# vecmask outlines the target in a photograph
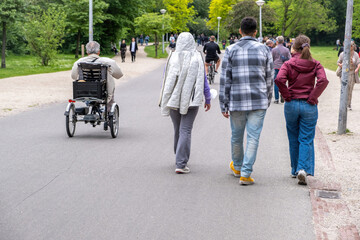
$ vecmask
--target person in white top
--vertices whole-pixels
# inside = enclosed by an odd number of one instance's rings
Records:
[[[124,75],[123,74],[120,68],[117,63],[113,60],[109,58],[105,57],[100,57],[100,44],[95,41],[91,41],[86,45],[86,49],[88,56],[80,59],[75,62],[73,66],[71,75],[72,79],[77,80],[79,75],[78,70],[78,63],[83,62],[88,62],[103,63],[108,65],[107,87],[108,95],[108,106],[111,106],[114,101],[114,99],[115,83],[114,78],[118,79],[122,77]]]
[[[135,62],[136,56],[136,52],[138,49],[137,42],[136,44],[135,38],[132,38],[132,41],[130,45],[130,49],[132,60],[132,62]]]

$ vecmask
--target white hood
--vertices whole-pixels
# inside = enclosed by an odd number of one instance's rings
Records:
[[[163,88],[161,93],[160,104],[162,114],[168,116],[171,109],[179,109],[181,114],[187,114],[188,108],[192,106],[199,106],[202,104],[204,88],[204,81],[205,77],[204,70],[204,63],[200,52],[196,51],[196,44],[192,34],[185,32],[179,35],[176,44],[176,51],[169,56],[164,76]]]

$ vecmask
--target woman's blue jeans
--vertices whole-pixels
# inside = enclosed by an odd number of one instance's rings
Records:
[[[241,172],[241,177],[250,177],[253,170],[253,164],[255,163],[259,141],[260,136],[263,126],[266,110],[255,110],[253,111],[236,111],[230,112],[230,119],[232,134],[231,143],[232,155],[232,159],[235,169]],[[243,147],[243,142],[245,127],[247,132],[247,141],[245,153]]]
[[[301,170],[305,170],[307,174],[314,175],[315,158],[314,149],[314,144],[315,130],[317,122],[318,116],[318,112],[317,105],[312,105],[306,102],[306,100],[294,99],[289,102],[285,102],[284,111],[285,115],[287,132],[289,141],[289,146],[291,162],[292,174],[295,175]]]

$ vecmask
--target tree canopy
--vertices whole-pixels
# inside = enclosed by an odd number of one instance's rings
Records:
[[[259,8],[256,4],[256,0],[124,0],[93,0],[94,32],[94,39],[101,44],[102,52],[109,52],[111,44],[118,43],[123,39],[129,40],[141,34],[155,34],[155,32],[150,32],[151,26],[144,28],[140,27],[139,22],[141,18],[146,19],[152,17],[151,23],[156,25],[156,18],[161,16],[160,9],[166,9],[165,19],[171,17],[171,28],[166,32],[173,33],[188,31],[197,35],[203,33],[209,36],[217,33],[218,17],[221,17],[220,26],[220,36],[227,39],[230,34],[238,34],[238,30],[242,17],[251,16],[259,20]],[[34,52],[29,42],[24,37],[24,32],[30,32],[27,28],[32,26],[24,19],[39,20],[39,19],[29,17],[52,8],[61,9],[66,13],[66,26],[61,35],[63,44],[57,45],[57,50],[78,55],[80,44],[86,44],[88,40],[88,0],[0,0],[0,7],[0,42],[2,49],[2,66],[5,67],[5,53],[21,54]],[[343,39],[345,29],[346,1],[342,0],[265,0],[265,4],[262,8],[263,18],[263,35],[283,35],[287,37],[294,37],[300,33],[307,34],[316,43],[332,43],[338,38]],[[354,11],[353,34],[354,38],[360,38],[360,0],[354,0]]]

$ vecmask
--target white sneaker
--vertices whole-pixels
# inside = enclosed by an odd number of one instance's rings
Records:
[[[190,169],[186,166],[182,169],[180,168],[176,168],[175,171],[177,174],[185,174],[190,173]]]
[[[297,177],[299,181],[298,184],[301,185],[307,185],[306,178],[307,175],[305,171],[304,170],[300,170],[298,173]]]

